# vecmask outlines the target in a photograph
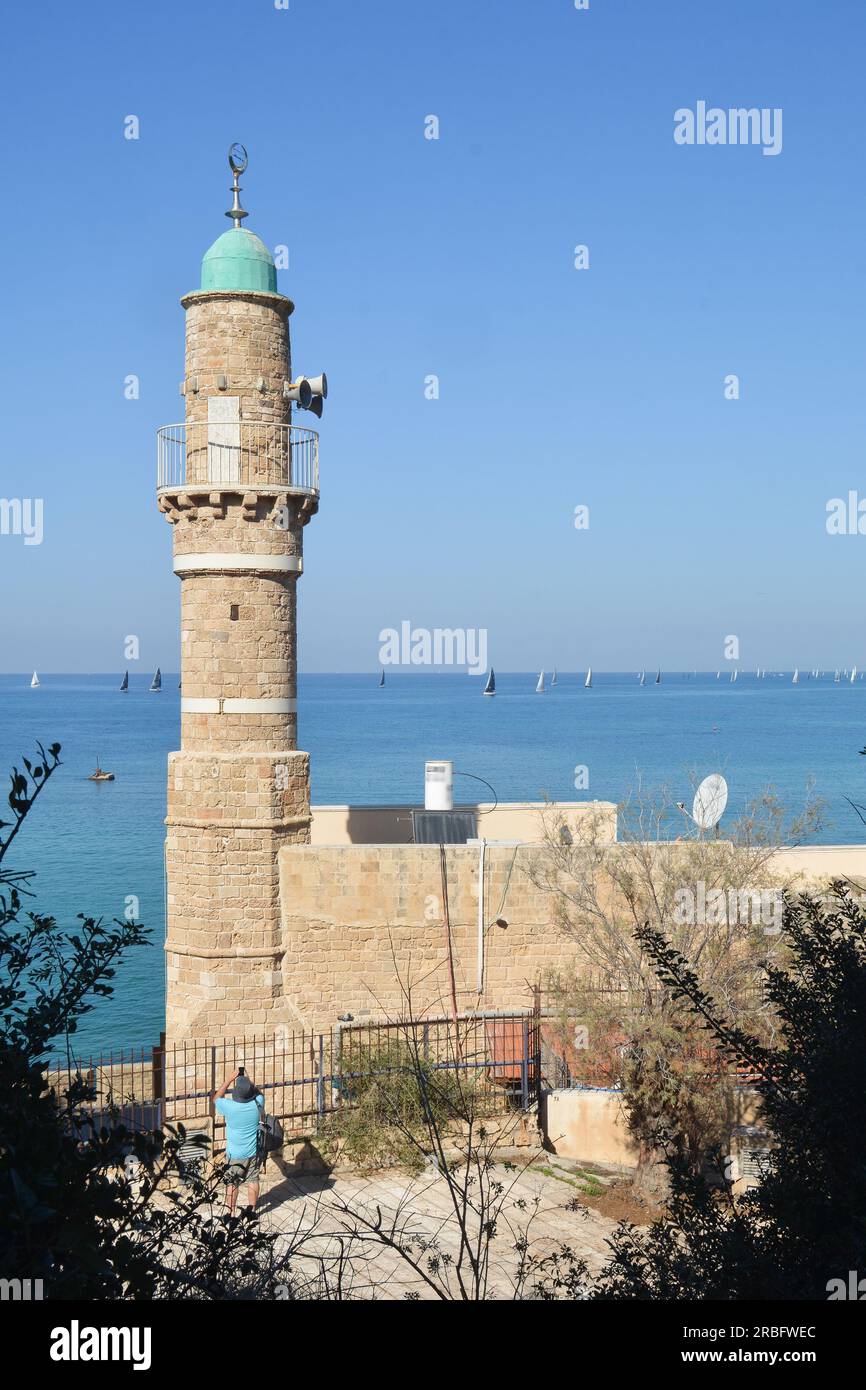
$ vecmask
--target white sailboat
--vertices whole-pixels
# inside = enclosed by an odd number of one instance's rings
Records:
[[[645,684],[646,674],[645,670],[642,670],[639,677],[639,685],[643,686]]]
[[[592,688],[592,669],[593,668],[589,667],[587,673],[585,680],[585,688]]]
[[[34,669],[32,676],[30,684],[31,688],[40,688],[40,683],[37,672]]]
[[[834,683],[840,683],[840,672],[838,668],[836,668],[834,676]]]
[[[557,685],[557,674],[555,666],[553,669],[551,681],[551,688]]]
[[[799,683],[799,673],[798,669],[795,669],[792,679],[792,683],[795,684]]]
[[[482,693],[486,696],[495,696],[495,675],[492,666],[489,670],[488,680]]]
[[[731,684],[737,681],[738,675],[738,671],[735,667],[731,675]]]
[[[542,670],[539,675],[535,693],[545,693],[544,675],[544,671]]]
[[[857,669],[856,664],[852,669],[852,671],[850,679],[851,683],[854,683],[857,677]]]

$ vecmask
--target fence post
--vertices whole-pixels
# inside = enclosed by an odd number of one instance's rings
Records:
[[[324,1035],[319,1033],[318,1058],[317,1099],[317,1113],[320,1125],[324,1115]]]
[[[533,1030],[534,1036],[533,1059],[534,1072],[533,1081],[533,1087],[536,1103],[540,1110],[542,1094],[542,1051],[543,1045],[541,1011],[541,993],[540,986],[536,985],[534,989],[533,1008]]]
[[[162,1100],[165,1094],[165,1045],[166,1037],[165,1033],[161,1031],[159,1044],[151,1048],[152,1058],[152,1098],[154,1102]]]
[[[331,1033],[332,1059],[332,1074],[331,1078],[332,1098],[332,1103],[336,1109],[342,1104],[343,1091],[342,1078],[342,1027],[338,1027],[336,1031],[336,1043],[334,1039],[334,1032]],[[335,1089],[335,1080],[337,1084]]]
[[[524,1111],[529,1109],[529,1079],[528,1075],[529,1053],[529,1019],[524,1014],[523,1021],[523,1041],[521,1063],[521,1104]]]
[[[210,1086],[209,1109],[211,1128],[211,1154],[215,1149],[215,1140],[216,1124],[215,1119],[216,1113],[213,1099],[213,1095],[216,1090],[216,1056],[217,1050],[215,1044],[210,1047],[210,1073],[211,1077]]]
[[[165,1099],[166,1089],[166,1034],[162,1031],[159,1036],[159,1044],[151,1049],[151,1092],[153,1115],[153,1126],[160,1129],[164,1122]]]

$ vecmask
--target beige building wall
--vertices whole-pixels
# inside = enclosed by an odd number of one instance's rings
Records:
[[[312,809],[314,836],[333,836],[334,844],[293,845],[280,851],[280,888],[283,924],[283,995],[297,1027],[327,1029],[347,1012],[358,1020],[405,1016],[407,988],[415,1011],[449,1012],[451,1007],[440,847],[388,842],[386,836],[406,829],[407,808],[361,808],[357,825],[352,825],[353,809],[330,807]],[[529,844],[486,843],[482,881],[480,846],[445,846],[444,856],[454,969],[459,1009],[524,1009],[531,1005],[531,987],[551,969],[567,967],[574,949],[554,920],[552,898],[532,884],[532,865],[544,861],[537,828],[550,809],[580,812],[580,804],[573,808],[520,806],[503,809],[503,827],[524,828]],[[824,884],[835,876],[866,870],[866,846],[779,850],[773,868],[794,889]],[[347,843],[347,836],[363,829],[383,834],[381,844]],[[483,880],[483,961],[479,944],[479,885]]]
[[[406,1017],[409,993],[413,1012],[451,1013],[445,909],[446,897],[459,1010],[531,1007],[531,986],[547,968],[559,964],[569,949],[552,919],[550,899],[535,890],[527,873],[536,851],[532,846],[486,845],[482,876],[479,846],[445,846],[445,890],[439,845],[314,847],[299,845],[280,851],[280,883],[283,912],[283,991],[298,1026],[317,1030],[331,1027],[341,1015],[351,1013],[357,1020]],[[479,885],[484,889],[479,932]]]
[[[774,858],[772,866],[776,872],[795,887],[805,888],[809,884],[818,885],[828,883],[837,878],[849,878],[861,883],[866,887],[866,845],[850,845],[834,846],[816,845],[780,849]]]
[[[549,1091],[543,1096],[541,1122],[547,1148],[561,1157],[593,1164],[630,1167],[638,1162],[638,1149],[630,1135],[620,1093],[612,1090],[575,1088]]]
[[[630,1134],[621,1095],[617,1090],[573,1088],[548,1091],[543,1095],[540,1120],[547,1148],[558,1156],[590,1164],[631,1167],[639,1161],[638,1148]],[[734,1126],[730,1139],[735,1165],[739,1163],[739,1154],[747,1154],[751,1145],[762,1146],[767,1141],[750,1139],[743,1135],[740,1127],[754,1125],[759,1115],[758,1097],[750,1087],[737,1087],[734,1097]],[[733,1166],[737,1192],[749,1184],[737,1176],[739,1169]]]

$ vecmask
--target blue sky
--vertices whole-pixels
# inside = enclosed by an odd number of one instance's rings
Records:
[[[329,373],[332,392],[321,428],[322,509],[308,529],[299,601],[301,670],[373,669],[382,627],[486,627],[492,664],[504,668],[717,668],[726,634],[739,636],[742,666],[866,665],[862,594],[866,537],[826,534],[827,500],[866,487],[864,393],[863,4],[858,0],[730,0],[722,5],[600,0],[577,12],[571,0],[292,0],[286,12],[269,0],[14,7],[5,18],[3,418],[1,497],[44,498],[43,544],[1,535],[0,670],[122,670],[124,636],[139,635],[142,667],[178,667],[178,583],[170,569],[170,530],[154,508],[155,428],[182,417],[183,292],[197,285],[201,255],[228,223],[227,145],[240,139],[251,153],[243,190],[252,231],[291,250],[279,287],[294,299],[294,366]],[[674,111],[697,104],[783,108],[783,151],[674,144]],[[573,269],[575,244],[589,245],[590,269]],[[740,400],[724,400],[726,374],[740,376]],[[122,138],[126,115],[139,116],[140,140]],[[590,506],[589,530],[573,528],[576,505]],[[124,400],[126,375],[140,377],[140,399]],[[440,400],[425,400],[425,377],[439,375]],[[439,117],[440,140],[424,140],[424,120]]]

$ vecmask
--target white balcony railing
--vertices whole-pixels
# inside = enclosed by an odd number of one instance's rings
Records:
[[[225,422],[208,421],[164,426],[157,431],[158,490],[214,486],[280,486],[290,492],[319,495],[318,434],[314,430],[269,422],[229,420]]]

